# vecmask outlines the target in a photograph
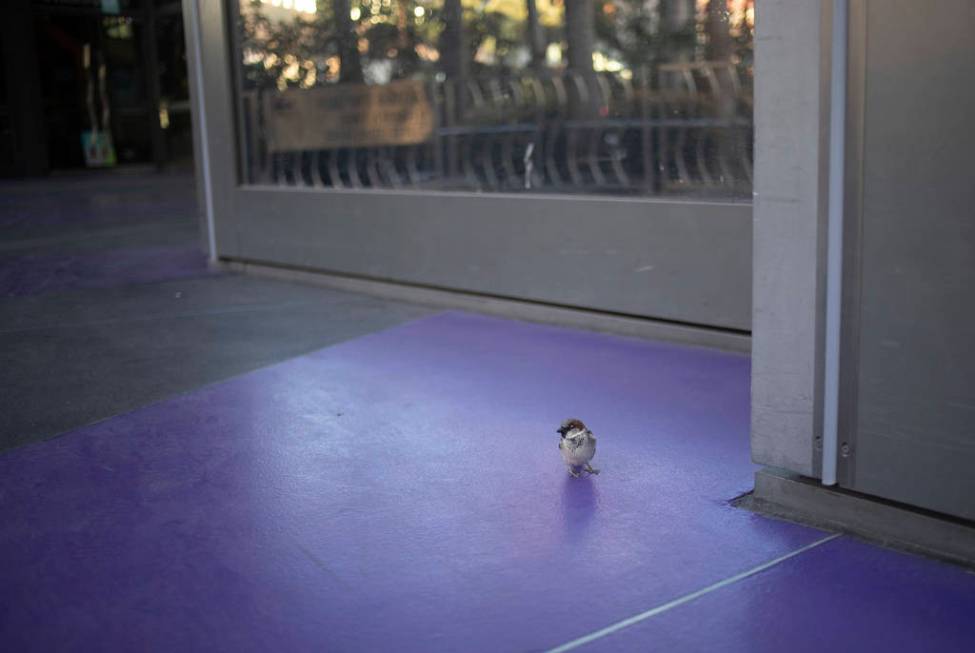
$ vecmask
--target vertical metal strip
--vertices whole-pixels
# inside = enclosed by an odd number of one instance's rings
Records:
[[[830,117],[829,176],[827,243],[825,355],[823,419],[822,485],[836,485],[838,443],[838,423],[840,368],[840,346],[842,291],[843,231],[845,160],[845,144],[848,24],[849,9],[848,0],[834,0],[832,20]]]
[[[208,132],[208,124],[204,89],[205,81],[202,63],[203,49],[199,0],[184,0],[184,15],[192,46],[188,53],[190,60],[190,74],[196,82],[190,87],[196,89],[195,98],[196,117],[199,127],[199,149],[197,153],[204,198],[204,216],[206,227],[208,257],[211,262],[217,262],[217,251],[214,220],[214,208]]]

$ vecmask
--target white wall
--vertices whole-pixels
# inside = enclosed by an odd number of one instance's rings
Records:
[[[764,0],[756,7],[755,122],[755,186],[753,224],[752,393],[752,458],[759,464],[788,469],[806,475],[814,475],[818,468],[814,447],[819,428],[819,379],[825,226],[828,96],[824,84],[828,63],[829,0]]]

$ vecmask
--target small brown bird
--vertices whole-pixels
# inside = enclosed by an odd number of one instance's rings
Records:
[[[562,458],[568,468],[569,473],[573,476],[578,478],[581,470],[592,474],[599,474],[598,470],[593,468],[590,463],[595,454],[596,444],[596,439],[582,421],[574,418],[570,418],[564,421],[557,431],[561,436],[559,446]]]

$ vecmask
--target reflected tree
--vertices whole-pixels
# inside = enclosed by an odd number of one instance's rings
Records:
[[[355,30],[355,25],[351,17],[351,11],[350,0],[332,0],[331,4],[332,12],[332,20],[323,25],[321,20],[317,21],[319,28],[326,32],[330,26],[335,32],[335,39],[337,46],[339,66],[339,82],[363,83],[364,78],[358,43],[359,37]]]
[[[710,0],[707,5],[705,25],[705,32],[707,36],[706,57],[709,61],[726,61],[731,58],[734,48],[734,44],[731,37],[729,23],[729,14],[726,0]]]
[[[294,14],[287,20],[267,18],[260,0],[248,0],[242,5],[240,30],[246,86],[285,88],[335,82],[378,83],[405,78],[431,78],[441,72],[447,79],[507,75],[530,68],[538,73],[562,67],[584,76],[604,70],[611,72],[651,70],[659,63],[696,60],[733,61],[750,66],[752,34],[750,21],[745,25],[742,16],[753,7],[750,0],[321,0],[314,15]]]

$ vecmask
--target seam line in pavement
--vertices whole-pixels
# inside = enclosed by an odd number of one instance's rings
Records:
[[[662,613],[750,577],[821,545],[841,537],[842,533],[837,533],[818,540],[796,550],[750,569],[678,598],[627,618],[596,631],[548,650],[546,653],[562,653],[573,650],[653,617]]]

